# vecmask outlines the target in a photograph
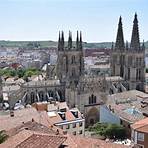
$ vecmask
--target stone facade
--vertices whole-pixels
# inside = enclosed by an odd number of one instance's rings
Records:
[[[125,85],[127,89],[131,90],[132,89],[136,89],[142,91],[144,91],[145,75],[145,50],[144,43],[141,47],[140,45],[139,34],[138,24],[137,15],[136,13],[135,15],[132,34],[130,48],[127,41],[126,46],[124,43],[123,31],[122,26],[122,21],[120,16],[118,27],[117,37],[116,40],[115,46],[116,47],[112,46],[111,67],[111,72],[113,76],[119,76],[123,77],[125,81]]]
[[[64,34],[62,31],[62,35],[59,34],[58,49],[57,69],[57,75],[60,81],[62,82],[69,83],[69,85],[74,85],[76,86],[78,84],[80,76],[82,76],[84,72],[84,66],[82,44],[82,40],[81,31],[80,34],[80,38],[79,40],[78,31],[77,33],[76,46],[73,46],[72,39],[72,35],[70,31],[69,33],[68,44],[67,48],[65,45],[64,38]]]
[[[79,112],[83,113],[86,119],[86,126],[93,124],[99,121],[99,117],[100,113],[99,114],[100,107],[106,100],[106,95],[110,93],[114,93],[118,92],[119,88],[121,87],[121,83],[120,83],[123,79],[119,77],[113,77],[111,78],[103,76],[98,76],[84,75],[84,60],[82,44],[82,36],[80,32],[80,40],[79,38],[78,31],[77,33],[76,42],[75,46],[73,45],[71,32],[69,32],[68,45],[64,42],[64,35],[63,31],[60,35],[59,33],[58,50],[57,71],[57,76],[61,83],[65,84],[65,100],[70,108],[76,107],[81,111]]]
[[[44,80],[35,82],[32,81],[22,85],[21,87],[23,91],[24,96],[23,98],[23,102],[31,104],[35,102],[44,101],[48,101],[52,98],[53,98],[60,101],[64,101],[65,99],[65,86],[58,81],[60,80],[45,80],[43,81]]]
[[[54,65],[47,65],[46,78],[43,80],[35,82],[31,81],[20,86],[23,97],[21,99],[25,104],[29,103],[31,104],[35,102],[42,101],[49,101],[53,99],[60,101],[66,101],[70,108],[77,107],[84,115],[86,119],[86,126],[87,126],[96,122],[99,121],[100,110],[100,106],[106,102],[106,97],[108,94],[112,94],[124,91],[127,89],[133,89],[144,90],[144,82],[145,78],[144,73],[145,64],[144,59],[144,50],[145,52],[144,43],[141,48],[140,46],[138,28],[137,14],[135,15],[133,31],[131,43],[129,48],[127,43],[125,47],[124,41],[122,27],[121,17],[120,17],[116,43],[114,48],[112,45],[111,66],[112,77],[100,76],[93,76],[84,74],[84,58],[82,42],[82,34],[77,32],[77,35],[75,45],[72,39],[72,34],[70,31],[69,34],[68,43],[64,41],[64,33],[63,31],[59,33],[58,50],[57,64],[54,68]]]

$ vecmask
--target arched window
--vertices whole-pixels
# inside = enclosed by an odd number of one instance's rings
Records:
[[[31,104],[35,102],[35,96],[34,92],[31,92]]]
[[[95,104],[96,102],[96,96],[93,95],[93,93],[90,97],[89,95],[89,104]]]
[[[74,64],[75,62],[75,56],[72,56],[72,60],[71,63]]]
[[[54,97],[53,92],[54,91],[48,91],[49,97]]]
[[[43,91],[40,91],[39,94],[40,101],[43,101],[44,99],[44,95]]]
[[[65,55],[63,58],[63,67],[66,72],[68,72],[68,57]]]
[[[72,68],[72,76],[75,76],[76,72],[75,74],[75,68]]]

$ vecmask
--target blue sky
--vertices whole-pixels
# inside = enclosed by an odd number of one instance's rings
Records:
[[[73,39],[75,39],[76,31],[81,30],[83,34],[83,41],[94,42],[111,41],[115,41],[116,35],[119,16],[121,15],[123,19],[124,39],[130,41],[132,29],[134,13],[137,12],[138,16],[140,31],[140,40],[148,40],[148,0],[0,0],[0,40],[58,40],[58,30],[64,30],[66,39],[70,29],[73,33]]]

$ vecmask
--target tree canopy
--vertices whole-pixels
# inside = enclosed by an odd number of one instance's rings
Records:
[[[40,70],[36,69],[36,68],[22,69],[16,69],[18,70],[7,68],[9,69],[0,69],[0,75],[3,76],[12,77],[16,76],[20,78],[24,78],[29,77],[33,75],[37,75],[41,73]]]
[[[126,133],[125,128],[121,125],[116,124],[100,123],[96,123],[96,124],[88,128],[88,130],[94,132],[95,134],[103,136],[107,138],[114,139],[125,139],[126,135]]]

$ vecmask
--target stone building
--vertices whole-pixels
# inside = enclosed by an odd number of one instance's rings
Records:
[[[93,124],[99,120],[99,115],[100,105],[104,104],[106,100],[106,95],[110,93],[110,94],[118,92],[125,91],[125,87],[122,85],[123,79],[118,76],[109,77],[101,76],[93,76],[84,74],[84,60],[82,42],[82,35],[80,32],[80,39],[77,31],[76,44],[73,44],[72,39],[72,35],[70,31],[67,46],[65,41],[64,43],[64,31],[59,35],[58,52],[57,65],[47,65],[46,75],[43,79],[39,79],[36,81],[30,81],[20,85],[20,90],[19,88],[18,93],[14,93],[15,97],[12,99],[7,100],[13,109],[13,104],[19,100],[22,100],[23,104],[31,104],[35,102],[56,100],[59,101],[66,101],[70,109],[71,108],[77,107],[86,119],[86,126]]]
[[[17,98],[22,100],[25,104],[29,103],[30,104],[40,101],[49,101],[53,99],[60,101],[66,101],[70,109],[75,107],[79,109],[81,113],[83,113],[86,120],[86,126],[93,124],[99,121],[100,111],[100,106],[106,102],[106,95],[126,91],[126,89],[135,89],[144,90],[144,69],[145,65],[144,60],[144,52],[145,50],[144,45],[140,47],[138,27],[137,15],[135,15],[133,31],[130,48],[126,43],[125,47],[123,35],[121,16],[120,18],[116,42],[115,47],[112,47],[113,52],[111,58],[111,68],[112,76],[108,77],[104,75],[102,76],[96,76],[88,75],[84,74],[84,57],[82,41],[82,33],[77,32],[76,42],[72,42],[72,34],[73,33],[69,32],[68,42],[64,42],[64,32],[59,32],[57,65],[47,65],[46,77],[42,80],[28,82],[20,86],[20,91],[22,94],[22,98]]]
[[[62,31],[61,37],[59,32],[58,50],[57,68],[57,75],[60,81],[62,82],[69,83],[70,86],[72,84],[76,86],[78,84],[79,80],[79,78],[83,75],[84,71],[84,62],[83,55],[82,40],[82,36],[80,31],[80,38],[79,40],[79,36],[77,31],[76,46],[73,45],[72,38],[72,34],[69,30],[68,46],[65,46],[64,37],[64,32]]]
[[[143,119],[131,125],[132,132],[131,135],[131,139],[134,146],[134,148],[146,148],[148,145],[148,118],[144,118],[146,119]]]
[[[144,42],[141,47],[141,44],[140,46],[139,33],[138,22],[137,18],[137,14],[135,14],[135,17],[133,23],[133,28],[130,46],[129,47],[128,41],[125,46],[124,39],[122,25],[122,20],[121,16],[119,20],[117,36],[115,46],[112,46],[111,66],[111,72],[113,76],[120,76],[124,78],[125,82],[125,87],[130,90],[133,89],[144,91],[145,75],[145,51]]]
[[[80,31],[80,39],[77,31],[76,44],[73,44],[72,39],[72,35],[70,31],[69,33],[68,44],[66,47],[66,42],[64,42],[64,32],[60,33],[59,34],[58,48],[57,69],[57,76],[61,83],[65,85],[65,100],[70,108],[76,107],[83,113],[86,118],[86,126],[92,124],[93,124],[98,121],[99,121],[99,111],[100,105],[102,105],[105,101],[106,94],[107,94],[111,91],[112,93],[117,92],[118,92],[119,88],[122,90],[123,85],[121,86],[122,83],[119,83],[123,80],[119,77],[113,77],[111,78],[103,76],[97,76],[85,75],[84,72],[84,60],[82,42],[82,35]]]

